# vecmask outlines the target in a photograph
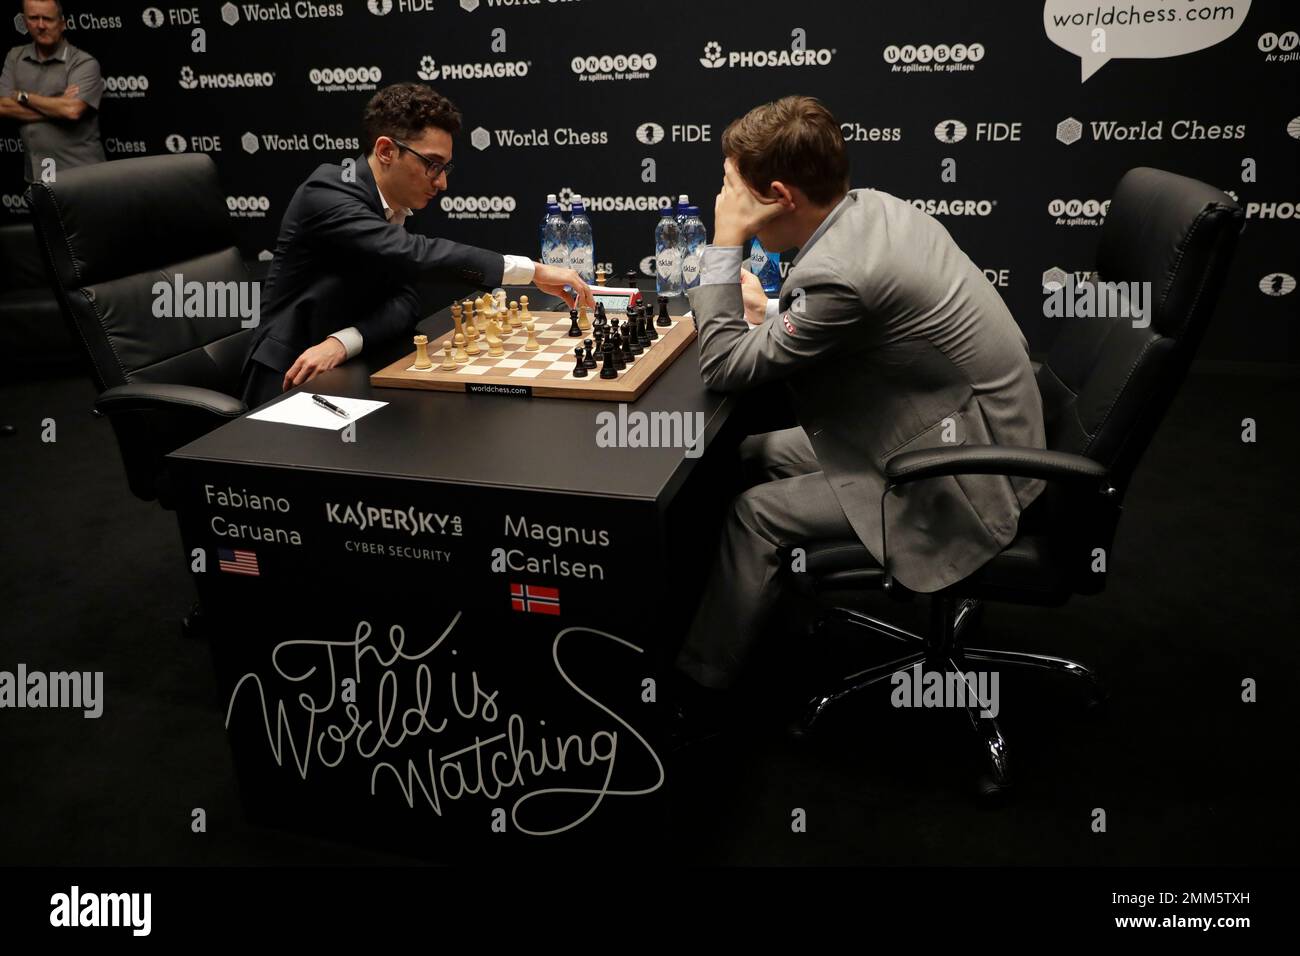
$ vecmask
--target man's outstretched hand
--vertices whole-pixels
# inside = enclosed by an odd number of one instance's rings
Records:
[[[563,299],[570,309],[577,307],[578,302],[592,310],[595,305],[591,289],[575,270],[548,265],[535,262],[533,285],[540,290]]]

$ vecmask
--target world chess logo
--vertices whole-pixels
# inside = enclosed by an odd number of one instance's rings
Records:
[[[143,11],[142,16],[144,24],[151,28],[157,28],[163,26],[164,22],[164,15],[162,10],[156,7],[148,7]]]
[[[1042,287],[1045,292],[1056,291],[1063,289],[1066,285],[1070,275],[1064,270],[1058,267],[1051,267],[1042,273]]]
[[[726,60],[722,53],[722,49],[720,43],[716,41],[710,41],[705,45],[704,54],[699,61],[703,67],[712,69],[721,67],[725,65]]]
[[[488,130],[482,127],[478,127],[472,131],[470,139],[473,147],[481,151],[487,149],[490,144],[490,135]]]
[[[187,143],[185,138],[179,134],[171,134],[166,137],[165,141],[165,145],[169,152],[178,154],[186,152],[187,148]]]
[[[239,11],[234,3],[226,3],[221,9],[221,15],[222,19],[227,25],[234,26],[239,22],[240,16]]]
[[[460,7],[467,12],[474,12],[480,5],[480,0],[460,0]]]
[[[259,142],[256,136],[251,132],[245,132],[241,137],[241,145],[245,152],[251,155],[256,153],[259,148]]]
[[[653,145],[663,141],[665,134],[665,130],[661,125],[653,122],[646,122],[637,127],[636,132],[636,137],[638,141],[647,145]]]
[[[257,260],[260,262],[270,262],[274,257],[273,253],[267,249],[262,249],[257,255]]]
[[[437,80],[440,75],[434,57],[425,55],[420,59],[420,66],[417,75],[420,79],[428,81]]]
[[[1300,116],[1297,116],[1289,121],[1287,125],[1287,131],[1289,135],[1298,140],[1300,140]]]
[[[1082,136],[1082,123],[1077,119],[1070,117],[1058,123],[1056,129],[1056,137],[1061,144],[1070,145],[1080,140]]]
[[[965,124],[958,120],[950,119],[939,122],[934,129],[934,136],[941,142],[949,144],[959,143],[967,137],[968,130]]]
[[[1288,274],[1279,272],[1264,276],[1259,283],[1259,289],[1265,294],[1272,297],[1279,297],[1287,295],[1295,290],[1297,283],[1295,278]]]
[[[22,35],[27,35],[28,33],[27,27],[23,16],[21,13],[15,15],[13,23],[14,21],[15,30]]]
[[[179,85],[184,89],[191,90],[196,88],[199,84],[194,72],[190,66],[186,65],[181,68],[179,81]]]
[[[392,0],[368,0],[367,8],[371,14],[378,16],[384,16],[390,13],[393,8],[393,4]]]

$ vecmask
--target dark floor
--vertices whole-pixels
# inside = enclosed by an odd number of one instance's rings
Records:
[[[845,707],[812,742],[798,745],[767,729],[689,751],[674,774],[672,854],[683,861],[724,863],[1067,864],[1292,863],[1300,842],[1294,823],[1300,690],[1295,573],[1300,521],[1295,497],[1300,378],[1275,372],[1266,376],[1198,373],[1186,386],[1130,490],[1105,594],[1053,610],[989,606],[978,643],[1076,657],[1099,670],[1112,696],[1105,714],[1089,715],[1069,689],[1046,679],[1002,683],[1002,717],[1019,781],[1017,801],[1005,810],[982,809],[969,797],[971,743],[954,715],[893,710],[884,704]],[[394,862],[393,858],[243,824],[207,648],[180,635],[178,621],[194,597],[173,515],[129,495],[109,425],[90,416],[91,387],[79,379],[5,386],[0,407],[20,433],[0,440],[4,554],[0,586],[0,669],[103,670],[114,719],[86,720],[70,712],[0,710],[0,863],[115,864]],[[775,686],[766,724],[777,724],[790,694]],[[190,833],[193,807],[208,811],[208,834]],[[1257,420],[1258,442],[1241,442],[1242,418]],[[1245,677],[1258,682],[1259,703],[1240,701]],[[795,808],[807,812],[807,833],[790,832]],[[1091,830],[1094,808],[1106,810],[1106,833]],[[42,442],[42,421],[53,420],[57,441]]]

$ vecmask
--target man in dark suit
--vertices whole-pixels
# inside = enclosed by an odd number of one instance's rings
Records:
[[[414,282],[424,271],[434,271],[473,287],[528,283],[573,305],[576,298],[593,307],[592,292],[576,272],[441,239],[410,233],[403,227],[406,217],[445,189],[452,164],[452,135],[460,130],[461,116],[451,102],[423,84],[399,83],[380,90],[369,102],[362,118],[367,154],[340,164],[322,164],[297,191],[286,210],[268,278],[262,317],[243,370],[243,399],[251,409],[359,354],[366,344],[390,340],[410,331],[421,316]]]

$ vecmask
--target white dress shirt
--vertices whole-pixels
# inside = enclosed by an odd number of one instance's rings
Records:
[[[514,255],[503,255],[503,285],[527,285],[532,283],[535,271],[535,263],[527,258]],[[362,335],[356,327],[348,327],[330,335],[345,347],[346,359],[350,360],[360,353],[364,344]],[[399,228],[404,227],[405,221],[412,211],[408,208],[391,206],[377,185],[377,190],[387,221]]]

